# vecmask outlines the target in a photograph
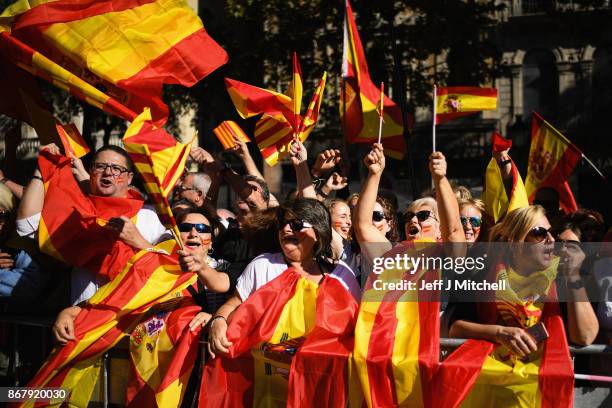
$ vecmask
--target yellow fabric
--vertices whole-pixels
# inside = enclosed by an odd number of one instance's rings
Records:
[[[314,328],[316,321],[316,301],[318,289],[318,285],[310,280],[300,278],[296,285],[296,289],[293,296],[284,307],[273,335],[268,343],[274,344],[306,336]],[[269,358],[264,355],[261,346],[251,350],[254,360],[254,375],[255,381],[253,407],[286,407],[288,379],[290,365]]]
[[[24,13],[32,8],[42,4],[58,0],[18,0],[3,10],[2,14],[0,14],[0,32],[6,31],[10,32],[13,18],[19,15]]]
[[[130,78],[135,75],[183,39],[203,28],[202,22],[184,0],[159,0],[134,8],[116,12],[106,13],[83,19],[69,22],[52,24],[42,34],[63,53],[74,60],[83,62],[91,72],[113,83]]]
[[[459,112],[464,112],[490,110],[497,110],[497,97],[493,97],[467,94],[444,94],[442,95],[437,95],[436,100],[436,113],[439,114]],[[457,109],[452,109],[448,106],[452,104]]]
[[[485,177],[485,189],[482,196],[485,206],[486,212],[493,218],[496,223],[506,214],[516,209],[529,206],[528,197],[522,179],[519,173],[513,193],[512,197],[508,198],[499,166],[493,157],[487,167]]]

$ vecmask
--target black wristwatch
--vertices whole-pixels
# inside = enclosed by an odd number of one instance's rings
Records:
[[[505,159],[507,160],[503,160],[499,162],[498,161],[498,165],[501,167],[511,163],[513,161],[510,159]]]
[[[567,281],[567,286],[572,289],[576,290],[579,289],[584,288],[584,283],[580,277],[579,279],[578,279],[574,281]]]

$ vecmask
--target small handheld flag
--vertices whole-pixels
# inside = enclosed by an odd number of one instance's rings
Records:
[[[56,124],[56,128],[66,155],[72,153],[77,158],[81,158],[91,151],[90,150],[75,125],[73,123],[66,125]]]
[[[236,146],[235,139],[236,138],[247,143],[250,141],[248,137],[244,131],[240,127],[236,122],[232,121],[224,121],[212,131],[226,150],[232,149]]]

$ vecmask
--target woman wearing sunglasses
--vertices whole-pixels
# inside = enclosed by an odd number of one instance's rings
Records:
[[[504,282],[497,290],[472,292],[472,302],[458,303],[450,322],[450,335],[454,337],[483,340],[476,343],[466,343],[466,347],[477,346],[487,354],[484,366],[508,373],[502,385],[486,381],[489,372],[483,368],[475,389],[463,403],[477,406],[485,402],[477,399],[479,387],[488,387],[489,395],[486,405],[495,406],[518,406],[520,401],[539,401],[538,386],[518,388],[531,381],[536,385],[544,379],[523,373],[540,373],[540,377],[546,374],[539,369],[555,363],[555,373],[548,378],[550,395],[541,396],[557,402],[569,388],[573,388],[573,372],[567,349],[567,338],[575,344],[587,345],[593,342],[598,331],[597,319],[590,302],[577,302],[572,297],[583,291],[577,271],[580,261],[576,263],[565,260],[561,266],[554,250],[555,240],[550,232],[551,226],[541,206],[535,205],[514,210],[490,230],[489,268],[485,272],[489,282]],[[556,281],[562,279],[573,292],[568,300],[566,313],[562,312],[557,301]],[[507,389],[496,391],[499,387],[517,387],[512,393]],[[469,295],[464,291],[464,300]]]
[[[483,202],[478,199],[459,199],[460,219],[465,235],[466,241],[469,245],[479,240],[483,221],[483,215],[485,211]]]

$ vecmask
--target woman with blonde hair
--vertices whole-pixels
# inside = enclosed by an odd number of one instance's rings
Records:
[[[479,240],[483,225],[483,216],[485,212],[484,203],[479,199],[467,198],[469,199],[459,199],[458,201],[460,212],[460,219],[465,235],[466,241],[469,243],[473,243]]]

